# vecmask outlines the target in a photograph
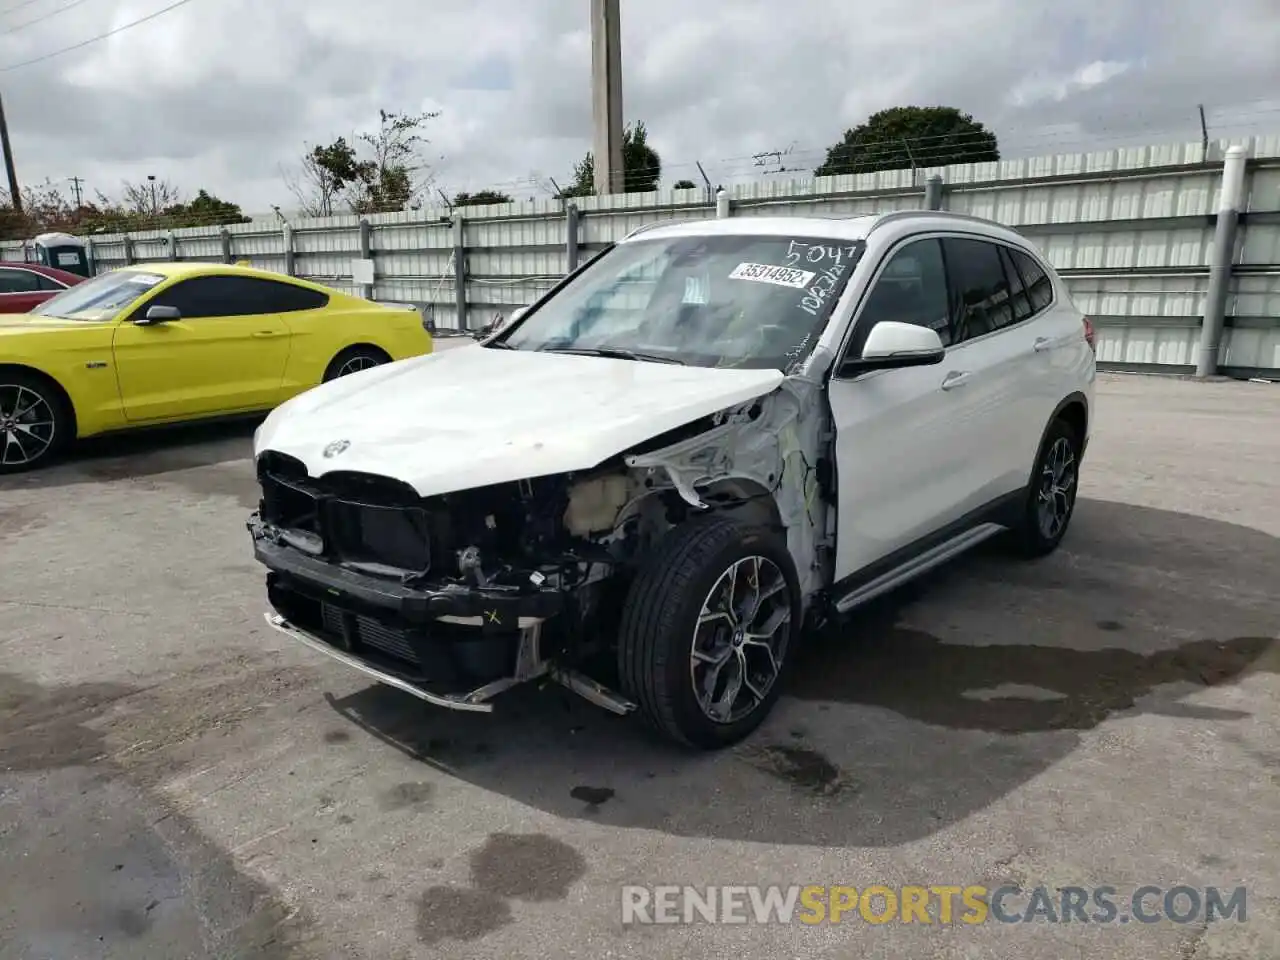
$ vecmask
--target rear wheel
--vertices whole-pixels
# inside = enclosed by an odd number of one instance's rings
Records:
[[[53,460],[69,440],[72,429],[72,418],[63,398],[49,382],[21,371],[0,371],[0,474],[15,473],[37,468]]]
[[[335,356],[327,368],[323,378],[325,382],[389,362],[390,358],[386,353],[374,347],[366,346],[357,346],[346,349]]]
[[[675,528],[632,583],[620,620],[618,658],[622,687],[637,703],[643,716],[663,734],[681,743],[704,749],[723,747],[745,738],[764,720],[776,701],[799,635],[801,607],[799,585],[785,541],[772,531],[715,515]]]
[[[1077,493],[1081,443],[1074,428],[1067,420],[1061,418],[1054,421],[1045,435],[1028,489],[1027,499],[1018,527],[1013,531],[1015,544],[1020,553],[1031,558],[1044,556],[1056,549],[1066,532],[1073,514]]]

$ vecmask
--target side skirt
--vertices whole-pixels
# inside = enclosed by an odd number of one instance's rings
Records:
[[[829,592],[833,613],[844,614],[913,580],[925,573],[951,560],[1014,525],[1027,496],[1026,487],[1000,497],[954,522],[851,575],[833,586]]]

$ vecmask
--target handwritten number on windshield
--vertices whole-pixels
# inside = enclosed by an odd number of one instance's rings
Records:
[[[822,264],[827,261],[833,261],[837,268],[843,265],[846,259],[852,259],[856,250],[855,245],[832,245],[821,243],[805,243],[791,239],[786,255],[786,266],[792,267],[803,261],[808,264]]]

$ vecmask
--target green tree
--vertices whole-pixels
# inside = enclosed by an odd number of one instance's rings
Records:
[[[695,189],[696,185],[692,180],[686,179],[680,179],[673,184],[672,189],[676,190]]]
[[[930,107],[906,106],[886,109],[871,115],[863,124],[845,131],[842,140],[829,148],[826,159],[813,173],[818,176],[873,172],[880,170],[926,167],[1000,160],[997,137],[970,115],[952,107],[938,106]]]
[[[374,131],[359,134],[354,141],[339,136],[332,143],[308,148],[302,159],[300,173],[286,176],[286,182],[307,215],[321,217],[333,215],[344,207],[355,213],[399,211],[412,207],[431,181],[428,166],[422,156],[422,148],[429,142],[421,132],[427,122],[438,116],[438,111],[409,114],[379,110],[379,126]]]
[[[220,199],[201,188],[194,199],[188,202],[175,204],[165,209],[163,215],[167,226],[178,227],[233,224],[249,222],[250,218],[244,215],[239,205]]]
[[[623,172],[623,190],[627,193],[651,192],[657,190],[661,174],[661,160],[659,154],[648,144],[646,126],[642,122],[624,129],[622,148]],[[561,192],[561,198],[595,195],[593,154],[589,151],[581,162],[575,164],[572,185]]]
[[[485,189],[473,193],[465,192],[459,192],[452,198],[452,205],[457,206],[512,203],[512,198],[506,194],[495,190]]]

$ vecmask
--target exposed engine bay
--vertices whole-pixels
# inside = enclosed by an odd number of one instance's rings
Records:
[[[257,558],[268,567],[269,624],[383,681],[433,703],[460,709],[489,710],[492,695],[533,678],[554,679],[614,712],[627,713],[635,706],[613,689],[611,644],[631,579],[666,533],[697,513],[732,512],[784,533],[807,602],[830,581],[834,524],[829,419],[817,381],[790,375],[772,392],[650,439],[586,471],[546,476],[422,497],[407,483],[366,473],[337,471],[311,478],[300,461],[268,449],[258,459],[261,507],[249,521]]]

